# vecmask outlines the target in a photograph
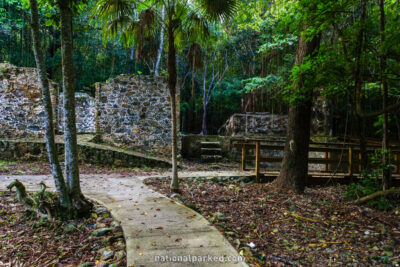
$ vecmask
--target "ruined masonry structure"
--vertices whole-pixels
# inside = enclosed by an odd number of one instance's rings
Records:
[[[76,124],[78,133],[82,134],[85,133],[95,133],[95,98],[92,97],[85,93],[75,93],[76,105]],[[64,130],[63,97],[64,99],[62,92],[59,96],[59,102],[57,107],[58,111],[58,129],[61,134]]]
[[[128,146],[133,144],[140,147],[154,149],[162,153],[169,153],[171,142],[171,116],[170,99],[166,81],[164,77],[144,76],[137,76],[121,75],[105,83],[100,83],[96,84],[96,104],[98,112],[96,117],[97,131],[101,133],[103,140]],[[176,101],[179,103],[179,96]],[[179,113],[179,104],[177,110]]]
[[[78,133],[97,133],[104,141],[128,147],[140,147],[166,153],[170,152],[171,136],[171,117],[169,93],[165,79],[160,77],[122,75],[104,83],[96,83],[96,98],[83,93],[76,93],[76,104],[77,126]],[[41,100],[41,93],[40,84],[36,69],[32,68],[21,68],[5,63],[0,63],[0,138],[16,139],[21,138],[39,138],[44,136],[44,110]],[[57,83],[50,82],[53,107],[55,115],[54,124],[59,133],[63,133],[63,95],[59,93]]]
[[[18,68],[12,65],[5,63],[0,63],[0,137],[5,138],[15,138],[42,137],[44,134],[44,108],[41,101],[41,89],[36,69],[32,68]],[[56,83],[50,82],[50,87],[52,102],[57,105],[58,88]],[[53,110],[57,113],[57,108]]]

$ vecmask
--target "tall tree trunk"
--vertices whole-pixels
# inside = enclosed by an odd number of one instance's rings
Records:
[[[195,54],[193,54],[192,63],[192,74],[191,81],[191,96],[189,101],[190,103],[190,110],[188,113],[188,122],[187,124],[188,132],[191,132],[195,129],[193,129],[195,117]]]
[[[366,119],[363,115],[362,109],[364,101],[362,94],[363,78],[361,74],[362,61],[361,61],[364,44],[364,24],[366,17],[366,0],[360,0],[360,28],[358,34],[356,46],[355,50],[356,54],[356,64],[354,72],[355,91],[356,97],[356,108],[359,125],[359,140],[361,159],[361,164],[364,171],[368,168],[368,156],[367,152],[365,136]]]
[[[287,189],[300,193],[304,192],[305,184],[308,174],[308,159],[310,135],[311,114],[313,93],[312,88],[305,88],[305,81],[313,78],[311,77],[305,77],[301,74],[299,80],[293,83],[293,87],[300,89],[302,95],[298,96],[298,100],[290,104],[289,112],[288,125],[285,148],[280,173],[274,183],[278,186]],[[299,43],[297,48],[295,64],[301,69],[304,59],[307,57],[313,58],[317,54],[321,36],[314,36],[311,40],[307,40],[302,34],[299,39]]]
[[[171,190],[174,192],[179,192],[179,182],[177,166],[177,125],[176,102],[176,94],[177,74],[176,55],[175,44],[173,19],[170,16],[168,23],[168,81],[168,85],[170,93],[171,100],[172,132],[172,173]]]
[[[87,212],[91,209],[90,202],[86,201],[81,191],[80,184],[78,161],[77,139],[75,107],[74,74],[73,51],[72,24],[72,18],[71,1],[67,0],[59,0],[61,28],[61,41],[62,63],[63,90],[64,96],[64,116],[65,122],[64,129],[65,151],[65,173],[67,181],[69,193],[73,203],[74,208],[78,213],[83,214]]]
[[[53,110],[50,93],[49,84],[46,71],[45,59],[41,45],[41,39],[39,27],[39,20],[37,4],[37,0],[30,0],[31,20],[31,24],[33,44],[33,49],[37,68],[40,80],[42,93],[42,99],[45,110],[45,128],[46,144],[49,160],[51,167],[56,189],[60,197],[60,205],[68,209],[71,209],[71,203],[66,185],[60,165],[55,141],[53,118]]]
[[[161,13],[162,25],[160,35],[160,43],[158,51],[157,58],[155,66],[155,76],[159,76],[159,69],[162,55],[164,42],[164,26],[162,26],[166,24],[164,23],[165,17],[165,6],[163,5]]]
[[[384,48],[385,36],[385,11],[384,0],[379,0],[380,18],[380,40],[381,44],[380,51],[380,68],[381,84],[383,100],[383,122],[382,127],[383,137],[382,141],[383,157],[383,190],[388,190],[391,186],[391,168],[387,166],[390,164],[389,156],[389,147],[388,124],[388,113],[386,109],[388,105],[388,86],[386,78],[386,69],[387,65],[386,60],[386,52]]]
[[[206,123],[207,113],[207,92],[206,79],[207,71],[208,61],[206,61],[204,66],[203,81],[203,108],[202,125],[202,129],[200,135],[207,135],[207,127]]]

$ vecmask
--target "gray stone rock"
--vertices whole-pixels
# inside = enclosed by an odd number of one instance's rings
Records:
[[[97,236],[97,237],[106,235],[107,234],[111,232],[112,232],[112,228],[102,228],[100,229],[95,230],[90,234],[93,236]]]
[[[121,240],[122,241],[118,241],[116,244],[116,246],[120,249],[125,249],[126,247],[125,242]]]
[[[101,259],[106,261],[112,258],[113,258],[114,254],[115,254],[114,251],[109,248],[107,248],[103,251]]]
[[[87,262],[83,263],[77,266],[78,267],[91,267],[95,266],[95,263],[93,262]]]
[[[64,231],[67,233],[71,233],[75,231],[76,229],[75,225],[72,223],[69,224],[64,227]]]
[[[126,255],[125,251],[119,251],[115,253],[115,259],[119,261],[119,260],[123,259]]]

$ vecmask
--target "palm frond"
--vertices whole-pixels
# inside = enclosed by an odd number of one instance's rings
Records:
[[[215,20],[222,19],[226,19],[233,16],[237,9],[238,5],[238,4],[237,0],[197,0],[197,1],[200,5],[210,17],[211,18]]]

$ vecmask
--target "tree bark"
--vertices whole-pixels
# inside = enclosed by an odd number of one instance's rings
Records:
[[[171,15],[168,22],[168,81],[168,85],[170,93],[171,100],[172,132],[172,171],[171,190],[174,192],[179,192],[179,182],[177,166],[177,126],[176,103],[176,92],[177,76],[176,53],[175,47],[174,26],[173,24],[174,22]]]
[[[79,213],[83,213],[87,212],[91,209],[91,205],[85,199],[81,191],[80,182],[78,161],[77,138],[76,124],[75,103],[74,76],[73,49],[72,24],[72,16],[71,1],[67,0],[59,0],[61,28],[61,41],[62,63],[63,90],[64,96],[64,130],[65,152],[65,172],[69,193],[72,200],[74,209]]]
[[[273,183],[279,187],[292,190],[298,193],[304,192],[305,185],[308,174],[308,159],[310,135],[311,115],[313,91],[312,88],[305,88],[305,83],[306,79],[312,79],[312,77],[305,77],[301,73],[299,80],[294,82],[293,86],[301,90],[301,94],[298,101],[290,104],[286,141],[280,173],[278,177]],[[296,54],[296,60],[295,64],[301,69],[301,65],[306,57],[315,57],[319,47],[321,35],[315,36],[312,39],[307,41],[305,36],[300,35],[299,42]]]
[[[43,51],[41,45],[41,39],[39,27],[39,20],[37,4],[37,0],[30,0],[31,20],[31,24],[34,56],[41,84],[42,98],[43,104],[45,108],[45,130],[46,144],[49,160],[51,167],[56,189],[60,197],[60,205],[65,208],[70,209],[71,207],[71,203],[68,192],[60,165],[55,141],[53,118],[53,110],[50,93],[49,82],[47,77],[45,60]]]
[[[391,186],[391,168],[387,166],[390,164],[389,155],[389,147],[388,124],[388,113],[386,109],[388,105],[388,86],[386,78],[386,70],[387,62],[386,53],[384,49],[385,35],[385,11],[384,0],[379,0],[380,18],[380,40],[381,44],[380,55],[381,81],[382,95],[383,107],[382,105],[383,115],[383,119],[382,130],[383,134],[382,145],[383,153],[382,157],[383,163],[383,190],[388,190]]]

